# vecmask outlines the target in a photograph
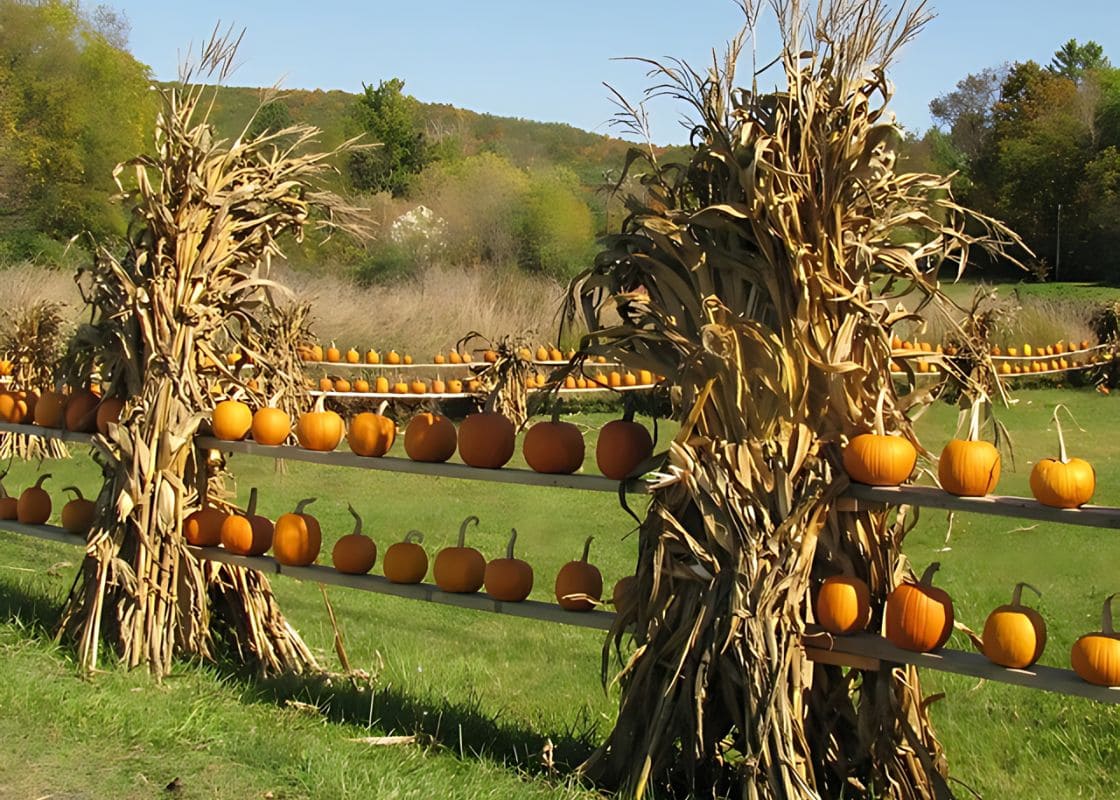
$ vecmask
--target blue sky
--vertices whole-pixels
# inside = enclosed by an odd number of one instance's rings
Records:
[[[113,0],[109,4],[126,12],[132,24],[131,49],[161,80],[175,77],[179,55],[193,42],[204,40],[217,21],[247,29],[233,85],[270,85],[280,80],[286,87],[360,90],[361,84],[391,77],[404,78],[407,92],[426,102],[441,102],[481,112],[546,121],[565,122],[587,130],[611,133],[608,122],[615,110],[604,81],[637,100],[648,83],[643,65],[617,59],[628,56],[679,57],[701,65],[739,29],[743,15],[733,0],[649,1],[629,0],[504,0],[395,2],[343,0],[317,2],[198,0],[189,3]],[[929,123],[927,103],[969,73],[1007,61],[1034,59],[1045,63],[1068,38],[1099,41],[1115,65],[1120,63],[1120,0],[943,0],[931,4],[938,16],[903,53],[891,75],[898,91],[893,105],[904,127],[921,132]],[[663,103],[649,106],[654,139],[661,144],[686,140],[678,107]],[[774,52],[775,40],[765,27],[759,45],[759,57]]]

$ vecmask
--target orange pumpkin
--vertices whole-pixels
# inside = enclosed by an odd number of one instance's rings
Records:
[[[388,378],[385,376],[376,376],[374,383],[374,391],[379,394],[385,394],[389,393],[391,387]]]
[[[353,347],[348,349],[345,355],[345,359],[348,364],[358,364],[361,359],[359,352]]]
[[[612,602],[618,615],[630,613],[637,601],[638,581],[636,575],[628,575],[617,581],[612,591]]]
[[[406,453],[413,461],[436,463],[447,461],[455,452],[457,440],[454,424],[445,417],[435,413],[423,412],[413,417],[406,428],[404,443]]]
[[[34,419],[35,424],[45,427],[54,428],[63,428],[65,421],[65,410],[66,398],[62,393],[49,390],[42,393],[35,404]]]
[[[259,444],[270,446],[277,446],[282,445],[287,441],[291,428],[291,421],[289,415],[280,408],[262,407],[253,414],[251,426],[253,440]]]
[[[846,635],[865,630],[871,620],[870,593],[867,584],[860,578],[853,576],[835,575],[824,580],[818,593],[815,608],[817,622],[826,630],[837,635]]]
[[[423,541],[423,534],[416,530],[410,530],[403,540],[388,547],[383,559],[383,573],[390,582],[400,584],[416,584],[421,582],[426,575],[428,567],[427,555],[420,543]]]
[[[272,545],[274,530],[272,521],[256,512],[258,493],[257,487],[253,487],[250,491],[249,500],[244,514],[223,515],[224,519],[220,524],[219,539],[222,546],[232,553],[248,556],[260,556],[267,552]]]
[[[874,486],[895,486],[907,481],[916,465],[917,450],[909,440],[901,436],[876,433],[865,433],[854,436],[843,449],[842,460],[845,471],[854,481]]]
[[[1053,411],[1053,420],[1057,431],[1059,446],[1059,458],[1044,458],[1039,460],[1032,469],[1029,483],[1033,495],[1040,504],[1060,508],[1076,508],[1090,501],[1095,490],[1095,472],[1091,464],[1082,459],[1068,456],[1062,430],[1058,416],[1058,410],[1066,407],[1059,403]]]
[[[1005,667],[1023,669],[1030,667],[1039,659],[1045,649],[1047,634],[1045,622],[1037,611],[1021,604],[1022,589],[1026,587],[1039,594],[1038,590],[1028,584],[1020,582],[1014,588],[1010,604],[997,607],[987,618],[983,632],[983,653],[990,661]]]
[[[954,439],[944,447],[938,465],[938,474],[941,488],[954,495],[970,497],[986,496],[994,489],[1000,476],[1001,460],[999,451],[989,442],[979,440],[979,418],[980,402],[975,402],[972,407],[969,434],[966,440]]]
[[[18,501],[16,498],[9,496],[1,481],[0,484],[0,520],[18,520]]]
[[[64,505],[61,512],[61,527],[71,533],[78,535],[86,535],[92,527],[96,517],[96,505],[94,501],[85,498],[79,488],[72,486],[67,486],[62,490],[72,492],[76,497]]]
[[[340,350],[335,345],[333,341],[325,352],[325,360],[332,363],[339,362],[341,358]]]
[[[324,409],[324,397],[320,396],[311,412],[307,412],[301,415],[297,424],[296,434],[301,447],[310,450],[329,452],[335,450],[342,439],[345,430],[342,418],[336,412]]]
[[[500,413],[492,412],[482,412],[468,415],[459,426],[458,447],[460,458],[468,465],[479,468],[498,469],[505,465],[512,457],[515,447],[516,432],[513,423]]]
[[[479,521],[478,517],[472,515],[463,520],[459,530],[457,546],[442,549],[437,553],[433,570],[435,581],[441,591],[452,593],[473,593],[483,586],[486,566],[485,559],[479,551],[465,545],[466,528],[473,522],[476,526]]]
[[[24,423],[28,418],[29,413],[26,394],[22,392],[15,392],[5,391],[0,393],[0,421],[16,424]]]
[[[1102,686],[1120,686],[1120,634],[1114,631],[1111,604],[1117,594],[1112,594],[1106,598],[1103,605],[1101,631],[1084,635],[1077,639],[1071,650],[1071,665],[1078,676],[1092,684]]]
[[[369,573],[376,561],[377,548],[373,540],[362,533],[362,520],[352,506],[348,504],[348,510],[355,520],[355,527],[351,533],[340,538],[332,549],[332,563],[339,573],[360,575]]]
[[[17,501],[17,520],[22,523],[31,524],[45,524],[50,517],[52,508],[50,496],[41,486],[52,475],[48,473],[40,476],[34,485],[24,490]]]
[[[585,542],[581,559],[565,564],[558,573],[555,582],[555,594],[559,605],[566,610],[584,612],[593,610],[602,595],[603,583],[600,571],[593,565],[588,563],[589,549],[594,537],[588,537]]]
[[[124,402],[121,398],[115,397],[107,397],[102,400],[96,412],[95,422],[97,431],[104,436],[108,436],[110,423],[115,425],[119,423],[121,413],[124,406]]]
[[[280,516],[276,521],[274,529],[272,547],[275,558],[280,564],[290,566],[307,566],[315,562],[321,548],[321,529],[317,520],[309,514],[304,513],[306,506],[314,502],[316,498],[308,498],[298,502],[294,511]]]
[[[215,406],[212,416],[212,430],[215,437],[221,440],[230,441],[239,441],[243,439],[252,427],[253,413],[247,404],[238,400],[224,400]]]
[[[596,460],[598,468],[603,475],[614,480],[622,480],[629,477],[638,467],[653,454],[653,441],[647,429],[642,425],[633,421],[633,411],[628,409],[622,419],[609,422],[600,430],[596,446]]]
[[[187,542],[193,546],[206,547],[218,546],[221,542],[221,534],[223,525],[228,515],[219,509],[211,507],[203,507],[193,512],[183,520],[183,535]]]
[[[369,381],[363,378],[355,379],[353,386],[353,391],[359,393],[365,394],[370,392],[370,386]]]
[[[507,545],[506,558],[492,560],[486,565],[484,575],[484,585],[487,593],[501,602],[520,602],[526,599],[532,590],[534,576],[532,568],[527,562],[514,557],[514,548],[517,536],[517,529],[511,529],[511,535]]]
[[[524,438],[522,449],[525,460],[533,471],[551,474],[572,474],[582,467],[585,455],[585,447],[582,434],[576,425],[559,420],[559,411],[555,410],[550,421],[538,422],[529,429]]]
[[[391,448],[396,436],[396,426],[393,420],[383,415],[388,403],[384,400],[380,405],[377,413],[364,412],[352,417],[347,435],[347,441],[351,451],[360,456],[369,457],[380,457],[385,455]]]
[[[932,585],[932,576],[940,567],[939,562],[932,562],[917,583],[904,583],[895,588],[888,597],[886,607],[886,638],[900,648],[918,652],[928,652],[943,647],[953,630],[954,614],[952,600],[946,592]]]
[[[87,389],[82,389],[71,394],[66,403],[64,421],[67,430],[78,432],[92,433],[98,429],[96,424],[98,407],[100,399],[97,395]]]

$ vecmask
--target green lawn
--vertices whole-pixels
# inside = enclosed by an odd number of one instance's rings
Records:
[[[599,684],[601,633],[331,588],[330,596],[344,628],[351,662],[374,675],[373,689],[297,681],[263,684],[204,666],[187,666],[163,684],[111,667],[91,681],[77,679],[67,651],[53,648],[46,634],[78,563],[76,550],[0,532],[0,738],[0,797],[148,797],[179,776],[184,797],[552,797],[585,796],[543,767],[541,751],[551,739],[558,763],[575,763],[608,728],[616,701]],[[551,599],[552,578],[562,563],[577,556],[584,536],[597,536],[592,552],[609,586],[631,571],[635,548],[631,521],[613,495],[467,482],[288,463],[288,474],[276,474],[273,462],[239,455],[232,463],[242,499],[252,484],[262,487],[261,511],[275,518],[302,496],[322,495],[314,510],[330,543],[352,527],[344,502],[353,502],[382,551],[411,527],[425,531],[430,552],[452,541],[462,517],[476,513],[483,522],[473,542],[490,557],[500,554],[511,525],[518,527],[522,554],[537,570],[536,599]],[[1114,707],[926,671],[925,691],[947,693],[931,708],[956,778],[989,797],[1109,797],[1120,750],[1120,720]],[[945,512],[926,511],[906,550],[919,569],[934,558],[943,562],[938,582],[953,594],[961,620],[979,630],[989,609],[1007,600],[1013,582],[1026,579],[1045,592],[1039,606],[1050,623],[1050,643],[1042,662],[1064,667],[1075,636],[1095,628],[1102,597],[1120,588],[1112,536],[1104,531],[959,515],[947,545]],[[1026,391],[1004,416],[1014,438],[1017,470],[1007,469],[999,491],[1024,495],[1030,464],[1056,447],[1047,422],[1055,401],[1067,402],[1088,434],[1069,426],[1069,446],[1098,466],[1098,502],[1120,505],[1120,401],[1091,391]],[[274,584],[285,610],[328,667],[337,667],[319,588],[282,578]],[[99,477],[79,450],[71,461],[49,464],[55,489],[72,481],[93,492]],[[921,419],[920,432],[935,452],[952,432],[956,409],[939,406]],[[421,745],[376,746],[349,741],[362,736],[421,732]],[[6,485],[13,490],[30,482],[36,465],[14,464]],[[593,428],[606,416],[582,417]]]

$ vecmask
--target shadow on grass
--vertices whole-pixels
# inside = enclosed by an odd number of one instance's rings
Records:
[[[29,631],[42,638],[51,638],[59,622],[66,592],[51,592],[46,590],[40,578],[23,577],[17,571],[15,579],[5,574],[0,583],[0,621],[8,623]]]

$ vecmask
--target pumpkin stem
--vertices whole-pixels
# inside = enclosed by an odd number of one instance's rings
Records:
[[[349,513],[355,518],[355,526],[352,535],[360,535],[362,532],[362,520],[361,518],[349,502],[347,506]]]
[[[251,489],[246,511],[246,517],[250,517],[255,515],[257,505],[258,493],[257,487],[252,487]]]
[[[627,422],[634,422],[635,410],[633,404],[627,403],[625,407],[624,412],[622,419]]]
[[[1024,587],[1028,588],[1041,598],[1042,594],[1038,589],[1027,583],[1023,582],[1019,582],[1014,587],[1011,601],[1011,605],[1015,607],[1021,606],[1021,599],[1022,591]]]
[[[377,414],[383,416],[389,404],[389,400],[382,400],[377,409]]]
[[[507,544],[506,553],[506,559],[514,559],[514,548],[517,537],[517,532],[516,528],[511,528],[511,534]]]
[[[594,537],[590,535],[586,540],[584,544],[581,560],[583,563],[587,563],[589,555],[589,550]]]
[[[1052,417],[1057,432],[1059,444],[1059,459],[1061,463],[1065,464],[1069,462],[1063,431],[1059,419],[1058,414],[1059,410],[1064,410],[1075,425],[1080,431],[1085,432],[1085,430],[1078,425],[1071,411],[1063,403],[1059,403],[1055,406]]]
[[[460,526],[458,538],[458,547],[461,548],[465,547],[465,540],[466,530],[469,524],[473,522],[477,526],[479,523],[479,517],[472,515],[464,519]]]
[[[933,575],[940,569],[940,563],[935,561],[929,564],[926,569],[922,574],[918,582],[922,585],[928,586],[932,585]]]
[[[424,539],[424,535],[420,530],[413,529],[406,534],[403,541],[406,543],[422,543]]]
[[[1119,593],[1113,593],[1104,600],[1102,611],[1102,632],[1107,636],[1114,636],[1115,632],[1113,626],[1113,617],[1111,605],[1113,599],[1117,597]]]
[[[298,502],[295,509],[293,513],[298,514],[303,514],[306,506],[316,501],[318,498],[306,498]]]
[[[67,486],[63,487],[62,491],[68,491],[73,492],[77,500],[85,500],[84,496],[79,488],[75,486]]]
[[[885,435],[885,430],[883,412],[887,392],[886,385],[880,391],[876,405],[874,421],[874,431],[879,435]]]
[[[42,474],[35,483],[33,488],[41,489],[43,484],[45,480],[52,477],[50,473]]]
[[[313,407],[312,411],[316,413],[320,413],[324,412],[325,408],[325,394],[320,394],[315,403]]]
[[[968,441],[977,441],[979,438],[979,414],[983,400],[981,398],[977,398],[972,405],[970,413],[970,419],[968,437]]]

